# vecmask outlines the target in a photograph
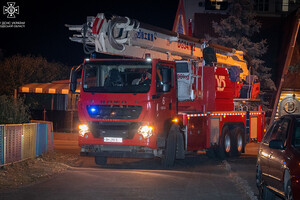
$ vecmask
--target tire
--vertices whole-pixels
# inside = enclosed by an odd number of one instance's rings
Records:
[[[176,139],[177,143],[176,148],[176,159],[184,159],[185,157],[184,139],[182,134],[181,134],[179,130],[178,130]]]
[[[95,156],[95,163],[98,165],[106,165],[107,163],[107,157],[103,156]]]
[[[233,146],[232,148],[233,141],[232,136],[230,132],[228,127],[226,126],[224,126],[222,131],[222,135],[219,148],[218,149],[218,157],[222,160],[226,159],[226,157],[231,157],[233,153]]]
[[[275,198],[275,194],[269,190],[266,186],[267,185],[263,185],[263,194],[262,199],[265,200],[274,200]]]
[[[293,200],[293,197],[291,185],[291,180],[288,180],[287,184],[286,185],[285,192],[286,200]]]
[[[166,142],[164,154],[161,161],[162,162],[162,166],[166,168],[172,167],[174,165],[176,154],[176,145],[177,147],[176,138],[176,126],[172,126],[167,137]]]
[[[260,167],[261,166],[257,166],[256,171],[256,185],[258,189],[259,193],[259,199],[262,199],[263,197],[263,186],[262,173]]]
[[[241,154],[244,150],[245,143],[244,138],[244,134],[241,128],[239,127],[238,127],[234,129],[234,141],[232,147],[233,145],[233,155],[236,156],[240,156]]]

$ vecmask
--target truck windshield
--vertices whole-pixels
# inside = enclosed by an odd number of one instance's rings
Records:
[[[84,69],[83,82],[83,90],[86,92],[112,93],[145,93],[149,91],[151,82],[152,66],[152,62],[146,61],[128,61],[130,60],[122,61],[114,61],[111,60],[107,61],[93,61],[85,63]]]

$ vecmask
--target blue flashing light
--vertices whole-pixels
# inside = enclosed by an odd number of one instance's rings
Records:
[[[91,106],[88,108],[88,112],[91,114],[96,114],[98,111],[98,107],[96,106]]]
[[[96,53],[92,53],[90,56],[90,58],[95,59],[96,59]]]

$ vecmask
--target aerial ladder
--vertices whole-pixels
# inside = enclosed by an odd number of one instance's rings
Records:
[[[107,15],[103,13],[99,13],[96,17],[87,17],[87,22],[82,25],[65,25],[72,31],[76,31],[80,34],[75,34],[69,39],[72,41],[82,43],[85,54],[99,53],[136,58],[156,58],[164,60],[171,60],[175,61],[182,60],[187,60],[199,63],[202,66],[208,66],[223,67],[231,69],[232,73],[239,75],[235,79],[235,85],[234,89],[235,102],[238,108],[245,100],[252,101],[256,101],[260,90],[260,85],[257,76],[249,74],[249,67],[244,57],[244,52],[230,48],[215,44],[209,43],[207,41],[173,32],[165,29],[142,23],[134,19],[112,15]]]

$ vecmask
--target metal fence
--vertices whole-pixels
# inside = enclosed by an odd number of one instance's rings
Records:
[[[18,124],[0,125],[0,165],[3,165],[22,160],[29,158],[33,158],[49,151],[54,151],[53,130],[53,126],[52,122],[47,122],[45,121],[43,122],[34,123]]]
[[[29,123],[27,124],[23,124],[23,129],[22,146],[22,159],[31,158],[33,158],[36,154],[36,139],[37,127],[37,123]]]

